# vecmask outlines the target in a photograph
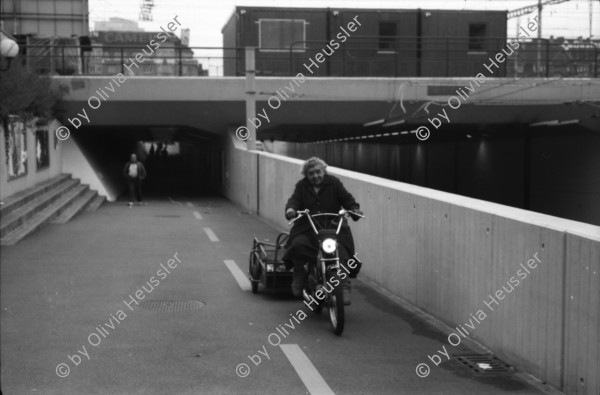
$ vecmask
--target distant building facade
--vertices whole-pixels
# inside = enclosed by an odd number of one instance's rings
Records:
[[[136,21],[116,17],[112,17],[107,21],[98,21],[94,23],[94,31],[144,31],[141,29]]]
[[[60,74],[65,75],[82,73],[81,51],[80,45],[88,44],[89,28],[89,8],[88,0],[63,0],[59,1],[39,0],[4,0],[0,2],[2,20],[5,31],[15,37],[21,49],[21,57],[26,60],[29,67],[41,73],[48,74]]]
[[[89,7],[88,0],[62,0],[58,1],[40,0],[1,0],[0,8],[5,30],[14,36],[25,35],[34,35],[38,37],[80,37],[89,35]]]
[[[600,40],[553,38],[540,40],[534,39],[521,43],[507,64],[507,75],[511,77],[549,77],[553,78],[564,77],[596,78],[600,76]]]
[[[107,31],[97,31],[92,34],[92,50],[88,59],[88,64],[87,68],[88,74],[105,75],[115,75],[121,72],[127,74],[128,70],[124,68],[123,63],[130,64],[129,58],[134,58],[139,53],[143,53],[145,61],[136,70],[135,75],[146,76],[191,76],[206,75],[202,67],[194,57],[193,51],[187,46],[182,44],[179,38],[171,33],[166,33],[168,39],[164,42],[159,42],[160,46],[156,50],[147,47],[151,40],[155,40],[158,32],[134,31],[122,31],[111,30]],[[141,50],[146,49],[146,54]]]

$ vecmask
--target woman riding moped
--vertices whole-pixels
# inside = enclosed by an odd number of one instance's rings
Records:
[[[288,220],[295,218],[298,211],[308,209],[312,213],[337,213],[341,208],[362,215],[359,205],[337,177],[327,174],[326,170],[327,164],[319,158],[313,156],[303,164],[302,171],[304,178],[297,182],[293,193],[285,207],[285,215]],[[305,263],[316,259],[318,252],[318,242],[309,222],[304,217],[294,222],[286,246],[287,250],[283,258],[286,263],[294,268],[292,290],[294,296],[301,297],[307,274],[304,268]],[[350,228],[345,222],[338,237],[338,244],[340,262],[347,262],[350,257],[354,255],[354,242]],[[347,278],[342,281],[344,292],[344,300],[346,304],[350,304],[350,282]],[[350,214],[355,222],[361,217]]]

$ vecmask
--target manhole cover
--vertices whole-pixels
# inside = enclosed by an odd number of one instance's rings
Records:
[[[486,355],[476,354],[470,355],[459,355],[454,358],[477,374],[483,374],[487,375],[492,374],[497,374],[514,373],[516,372],[515,368],[494,356],[490,354]]]
[[[166,299],[162,300],[144,300],[140,302],[140,307],[148,310],[165,312],[180,311],[199,309],[205,306],[205,303],[196,300],[184,299]]]
[[[165,218],[179,218],[182,216],[180,215],[157,215],[154,217]]]

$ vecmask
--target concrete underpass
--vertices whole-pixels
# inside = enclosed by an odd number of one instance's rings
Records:
[[[61,107],[62,126],[70,127],[71,136],[54,147],[62,162],[62,171],[74,175],[110,199],[96,211],[83,213],[64,225],[50,224],[15,245],[2,248],[2,335],[3,393],[111,393],[394,394],[401,393],[488,394],[583,393],[598,386],[598,317],[600,273],[600,234],[599,219],[597,111],[588,102],[598,84],[541,83],[536,80],[493,82],[506,99],[482,91],[482,103],[457,109],[452,127],[432,131],[431,141],[416,142],[413,129],[427,121],[426,103],[433,101],[426,86],[463,84],[455,79],[426,79],[406,88],[402,101],[396,97],[400,79],[327,79],[307,81],[304,93],[272,113],[269,123],[257,129],[263,150],[251,150],[235,136],[235,129],[246,123],[244,78],[133,78],[99,108],[89,111],[88,98],[106,81],[98,77],[56,77],[55,82],[71,87]],[[344,334],[336,338],[329,329],[325,314],[308,316],[284,338],[280,332],[303,305],[286,294],[250,293],[246,274],[253,237],[273,241],[279,232],[289,230],[282,208],[300,177],[302,158],[319,154],[333,164],[329,169],[354,194],[367,218],[351,225],[364,268],[353,286],[353,297]],[[148,165],[143,206],[128,207],[122,167],[133,152]],[[504,373],[483,375],[456,358],[472,355],[493,357],[509,366]],[[285,79],[259,78],[257,111],[269,104],[265,100]],[[411,114],[399,129],[364,124],[389,117],[392,107]],[[170,143],[167,158],[147,156],[148,143]],[[179,260],[150,292],[150,279],[176,255]],[[577,125],[530,126],[538,122],[566,121],[578,118]],[[75,128],[72,122],[87,107],[88,123]],[[519,270],[527,269],[525,278],[506,292]],[[526,203],[543,205],[547,211],[523,210]],[[240,374],[239,365],[246,364],[250,374]],[[276,330],[283,341],[270,343]],[[141,291],[133,309],[130,297]],[[515,97],[533,105],[514,104]],[[527,163],[527,151],[536,155]]]

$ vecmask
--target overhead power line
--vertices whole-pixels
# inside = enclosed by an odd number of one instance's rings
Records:
[[[515,18],[532,12],[538,9],[540,7],[539,3],[535,5],[527,6],[512,10],[507,13],[507,19]],[[559,4],[570,0],[547,0],[549,1],[542,2],[541,6],[548,5],[552,5]]]

